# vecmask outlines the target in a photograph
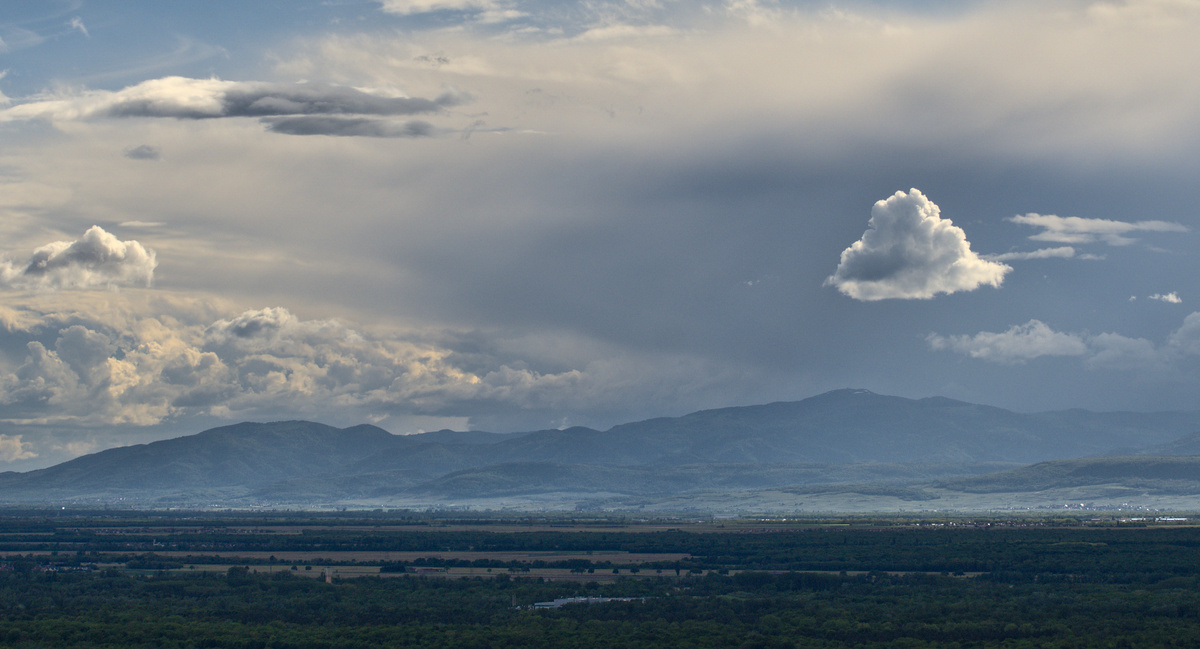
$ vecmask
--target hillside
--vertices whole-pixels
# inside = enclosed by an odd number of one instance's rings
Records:
[[[982,476],[941,482],[937,485],[951,490],[972,493],[1017,493],[1086,487],[1115,487],[1152,493],[1184,495],[1200,494],[1200,457],[1191,456],[1173,457],[1111,457],[1064,460],[1039,463],[1029,466]]]
[[[244,423],[212,429],[190,436],[107,450],[77,458],[55,466],[22,474],[3,474],[0,485],[8,496],[15,491],[31,491],[60,496],[131,492],[178,493],[200,490],[258,486],[300,475],[330,471],[383,450],[401,439],[377,427],[365,425],[342,429],[311,422],[287,421],[270,423]]]

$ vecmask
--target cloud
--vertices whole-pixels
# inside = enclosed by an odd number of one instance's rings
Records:
[[[1100,307],[1118,279],[1131,280],[1122,297],[1168,288],[1191,273],[1195,255],[1176,255],[1149,266],[1118,254],[1102,277],[1077,267],[1041,281],[990,291],[895,307],[902,320],[847,326],[847,314],[863,306],[820,285],[838,266],[830,254],[851,245],[872,202],[848,203],[912,184],[934,193],[977,254],[1069,245],[1027,241],[1042,228],[984,227],[951,205],[984,205],[999,219],[1032,210],[1008,202],[1075,205],[1067,214],[1174,220],[1188,197],[1182,179],[1194,165],[1197,84],[1180,83],[1200,59],[1195,16],[1160,27],[1130,20],[1101,25],[1082,16],[1083,4],[977,3],[950,11],[880,10],[880,3],[854,3],[863,21],[831,15],[822,3],[764,3],[782,15],[753,27],[688,3],[661,3],[676,34],[612,42],[572,40],[589,27],[642,21],[585,14],[577,3],[523,21],[543,31],[499,34],[465,14],[395,20],[367,7],[403,31],[343,21],[337,28],[262,40],[271,47],[255,80],[313,79],[364,89],[402,87],[414,96],[434,98],[445,83],[468,88],[480,98],[460,124],[482,118],[515,131],[431,152],[427,142],[291,137],[266,132],[258,118],[191,120],[97,119],[52,133],[41,124],[20,125],[3,148],[6,252],[39,228],[87,217],[58,238],[69,239],[94,222],[157,250],[173,287],[239,301],[240,308],[183,323],[202,328],[250,306],[284,305],[307,318],[359,313],[360,322],[402,322],[458,330],[528,332],[530,372],[596,382],[589,363],[615,350],[656,351],[758,365],[703,398],[667,402],[635,371],[626,381],[644,387],[610,423],[632,411],[684,412],[683,405],[743,402],[799,395],[864,376],[934,394],[947,380],[910,358],[923,353],[937,367],[960,357],[928,352],[923,335],[1002,331],[1033,316],[1066,327],[1066,312],[1045,311],[970,329],[981,303],[1051,300],[1053,308],[1083,313]],[[232,399],[216,353],[187,334],[194,354],[180,356],[165,374],[215,387],[167,399],[184,416]],[[1121,381],[1094,391],[1046,378],[989,392],[998,403],[1096,404],[1118,394],[1122,408],[1136,399]],[[916,348],[887,355],[843,353],[868,338],[904,335],[919,330]],[[112,164],[126,146],[159,144],[170,164]],[[475,376],[521,366],[512,355],[490,352],[494,358],[479,366],[451,363]],[[1143,318],[1106,329],[1162,342]],[[547,330],[592,344],[584,351],[550,349]],[[126,219],[170,223],[151,234],[108,226]],[[425,118],[445,134],[447,115],[392,116],[394,122]],[[304,117],[371,118],[363,114],[265,115],[270,120]],[[747,290],[737,281],[773,275],[783,279]],[[54,338],[67,323],[42,335],[45,348],[56,353]],[[1158,407],[1167,397],[1141,392],[1146,407]],[[9,75],[4,90],[36,87]],[[14,368],[27,354],[23,343],[13,346]],[[819,310],[820,294],[842,306]],[[976,386],[995,375],[971,372]],[[1136,318],[1136,308],[1107,316]]]
[[[413,120],[402,123],[370,118],[354,118],[323,116],[302,116],[300,117],[265,118],[262,121],[268,125],[268,131],[293,135],[357,136],[391,138],[412,138],[431,137],[436,133],[434,127],[426,121]]]
[[[68,24],[71,29],[77,30],[80,32],[86,37],[90,38],[90,35],[86,27],[80,17],[74,16]]]
[[[77,440],[53,445],[52,450],[63,453],[70,457],[76,457],[93,452],[97,450],[98,444],[93,440]]]
[[[440,11],[484,11],[496,8],[498,3],[493,0],[380,0],[382,10],[387,13],[403,15],[410,15]]]
[[[1131,222],[1079,217],[1063,217],[1033,213],[1008,218],[1014,223],[1042,228],[1043,231],[1029,237],[1032,240],[1073,244],[1081,244],[1102,242],[1112,246],[1121,246],[1133,243],[1137,240],[1126,235],[1132,232],[1187,232],[1189,228],[1177,223],[1154,220]]]
[[[982,332],[972,336],[954,336],[946,337],[935,334],[928,336],[927,341],[934,350],[949,350],[975,358],[1005,364],[1016,364],[1044,356],[1081,356],[1088,353],[1087,343],[1078,335],[1056,332],[1041,321],[1032,320],[1022,325],[1016,325],[1001,333]]]
[[[1075,249],[1069,246],[1064,247],[1046,248],[1028,252],[1016,252],[988,255],[982,255],[981,257],[990,261],[998,262],[1053,258],[1071,258],[1075,256]]]
[[[159,160],[161,157],[161,150],[153,146],[144,144],[127,149],[124,153],[125,157],[136,160]]]
[[[23,441],[23,435],[15,435],[11,436],[0,433],[0,461],[7,462],[13,462],[37,457],[37,453],[33,452],[31,443]]]
[[[0,53],[9,53],[36,46],[46,41],[46,37],[31,30],[9,24],[0,24],[0,30],[3,34],[3,38],[0,38]]]
[[[1034,359],[1049,356],[1068,356],[1082,358],[1089,369],[1148,370],[1160,370],[1189,358],[1200,357],[1200,313],[1192,313],[1185,318],[1181,326],[1169,335],[1164,344],[1155,345],[1152,341],[1109,332],[1099,334],[1058,332],[1036,319],[1021,325],[1016,325],[1001,333],[981,332],[972,336],[945,336],[931,333],[926,339],[932,349],[951,351],[979,359],[1002,364],[1021,364]]]
[[[395,116],[434,113],[467,101],[469,96],[456,92],[445,92],[432,99],[388,95],[383,93],[324,83],[292,83],[240,82],[179,77],[167,77],[146,81],[115,92],[89,91],[63,97],[39,99],[0,111],[0,121],[40,119],[49,120],[85,120],[103,118],[137,118],[210,119],[244,117],[266,118],[270,128],[278,132],[303,132],[306,127],[320,133],[315,124],[324,124],[326,131],[338,129],[336,121],[278,122],[269,118],[299,118],[303,116],[358,116],[341,123],[341,132],[327,134],[351,134],[356,128],[364,134],[372,133],[372,127],[360,116]],[[387,137],[397,136],[385,127],[377,127]]]
[[[1148,299],[1160,301],[1175,304],[1179,304],[1183,302],[1176,292],[1172,292],[1167,294],[1154,294],[1149,296]]]
[[[676,29],[663,25],[640,25],[614,24],[594,27],[577,35],[574,40],[582,42],[593,41],[604,41],[629,39],[654,38],[672,36],[676,34]]]
[[[688,388],[718,378],[721,372],[693,365],[672,367],[657,361],[639,371],[614,360],[542,372],[520,361],[505,361],[467,341],[429,342],[426,336],[383,335],[358,329],[336,320],[305,320],[279,306],[246,311],[205,324],[176,315],[99,317],[70,314],[22,314],[19,324],[0,331],[0,349],[11,348],[15,340],[26,338],[22,356],[9,370],[0,369],[0,420],[10,424],[51,424],[148,426],[194,417],[242,418],[257,417],[337,417],[377,421],[393,416],[470,417],[477,413],[563,411],[580,414],[600,404],[626,404],[635,391],[645,397],[645,387],[629,382],[631,373],[658,384],[663,373],[679,372]]]
[[[1168,348],[1177,355],[1200,356],[1200,312],[1195,312],[1186,316],[1182,325],[1168,337]]]
[[[1089,351],[1085,361],[1087,366],[1092,369],[1104,369],[1133,370],[1146,369],[1160,365],[1168,360],[1164,352],[1156,348],[1152,342],[1143,338],[1133,338],[1113,333],[1101,333],[1087,338]]]
[[[843,293],[857,300],[904,299],[927,299],[939,294],[973,290],[983,285],[999,287],[1011,267],[982,258],[972,251],[963,231],[947,219],[941,219],[939,207],[915,189],[907,193],[900,191],[887,199],[876,202],[866,231],[861,239],[843,251],[836,272],[825,280],[825,284],[835,286]]]
[[[155,252],[144,248],[137,240],[121,241],[98,226],[92,226],[76,241],[57,241],[37,248],[26,262],[16,265],[9,261],[0,262],[0,284],[15,288],[55,289],[106,287],[113,288],[124,285],[150,286],[157,263]]]

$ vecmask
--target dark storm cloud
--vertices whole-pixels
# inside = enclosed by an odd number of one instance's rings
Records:
[[[430,137],[434,135],[434,127],[426,121],[416,120],[399,123],[386,120],[360,117],[300,116],[294,117],[264,118],[263,122],[271,132],[293,135],[318,135],[396,138],[411,138]]]

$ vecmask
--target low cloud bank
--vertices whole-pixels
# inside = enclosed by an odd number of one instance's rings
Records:
[[[1200,311],[1187,316],[1179,328],[1172,332],[1161,345],[1143,338],[1133,338],[1114,333],[1060,332],[1035,319],[1000,332],[982,332],[972,335],[946,336],[934,333],[925,339],[933,350],[953,352],[999,364],[1015,365],[1046,357],[1079,357],[1092,369],[1147,370],[1169,367],[1190,358],[1200,357]]]
[[[547,372],[503,353],[479,348],[478,341],[431,334],[384,334],[361,329],[336,320],[307,320],[276,306],[202,322],[189,307],[149,318],[114,308],[92,314],[0,310],[0,421],[15,425],[148,426],[199,417],[225,419],[288,417],[379,421],[416,416],[467,418],[498,413],[545,413],[543,426],[551,425],[550,414],[584,414],[625,407],[634,399],[671,400],[732,380],[728,369],[679,359],[611,358]]]

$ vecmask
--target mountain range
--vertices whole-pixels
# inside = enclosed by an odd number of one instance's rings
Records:
[[[605,431],[579,427],[504,434],[446,430],[402,437],[368,424],[341,429],[313,422],[241,423],[175,439],[105,450],[37,471],[0,473],[0,503],[120,503],[140,505],[325,507],[354,505],[406,507],[471,506],[494,508],[725,509],[850,507],[888,509],[914,501],[947,508],[1013,506],[1038,500],[1013,494],[1040,494],[1052,502],[1058,493],[1072,501],[1091,495],[1104,500],[1159,497],[1189,498],[1200,492],[1200,432],[1200,411],[1147,413],[1074,410],[1026,414],[938,397],[915,400],[856,390],[838,390],[800,401],[716,409],[619,425]]]

